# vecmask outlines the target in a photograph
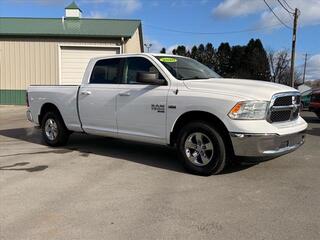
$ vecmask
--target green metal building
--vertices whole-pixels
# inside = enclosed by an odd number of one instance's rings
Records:
[[[25,92],[29,85],[34,84],[50,85],[55,84],[80,84],[87,63],[92,57],[103,56],[122,53],[138,53],[143,51],[143,44],[141,20],[94,19],[82,18],[80,9],[74,2],[65,8],[65,17],[61,18],[0,18],[0,104],[25,104]]]

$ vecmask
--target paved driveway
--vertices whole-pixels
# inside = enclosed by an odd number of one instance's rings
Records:
[[[311,113],[303,113],[309,124],[307,143],[295,152],[285,156],[255,165],[244,165],[232,168],[219,176],[203,177],[186,174],[176,158],[175,152],[169,148],[133,143],[119,140],[76,134],[72,136],[67,147],[54,149],[41,144],[39,131],[25,120],[25,107],[0,107],[0,239],[34,240],[55,239],[59,240],[84,239],[88,240],[103,239],[267,239],[320,239],[320,121]]]

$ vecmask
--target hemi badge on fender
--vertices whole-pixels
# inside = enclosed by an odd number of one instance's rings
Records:
[[[168,105],[168,108],[172,109],[176,109],[176,106],[174,105]]]

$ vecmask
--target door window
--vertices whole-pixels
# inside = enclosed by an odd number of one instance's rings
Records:
[[[112,59],[106,59],[97,61],[96,65],[94,67],[91,75],[90,82],[92,84],[115,84],[119,83],[119,80],[120,58],[116,58]]]
[[[141,57],[131,57],[126,59],[124,67],[123,82],[123,83],[128,84],[142,84],[138,82],[137,81],[138,73],[153,73],[157,74],[159,79],[164,79],[164,78],[158,70],[148,59]]]

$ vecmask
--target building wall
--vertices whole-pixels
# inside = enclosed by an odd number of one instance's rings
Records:
[[[124,47],[124,51],[127,53],[138,53],[143,52],[142,45],[143,44],[142,39],[140,39],[142,34],[141,29],[142,28],[137,28],[137,29],[133,35],[126,43]]]
[[[93,46],[115,46],[119,44],[121,40],[79,39],[54,39],[34,38],[30,39],[22,38],[0,38],[0,104],[24,104],[25,100],[25,91],[30,84],[59,84],[59,51],[60,45]],[[124,52],[127,48],[129,52],[141,52],[140,45],[140,38],[136,34],[124,45]]]

